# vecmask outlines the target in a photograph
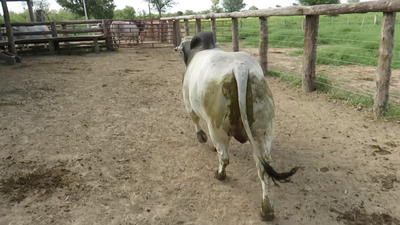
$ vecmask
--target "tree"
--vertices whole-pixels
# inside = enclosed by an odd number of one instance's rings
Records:
[[[125,6],[125,8],[121,10],[115,10],[114,13],[114,19],[131,19],[135,18],[135,15],[136,13],[134,8],[130,6]]]
[[[252,6],[248,9],[251,10],[257,10],[259,9],[255,6]]]
[[[33,12],[34,11],[38,10],[36,9],[41,9],[43,13],[44,13],[47,18],[48,19],[49,19],[50,7],[50,5],[48,1],[46,0],[33,0],[32,3]],[[27,7],[27,3],[25,2],[24,2],[22,3],[24,11]]]
[[[113,0],[86,0],[86,8],[87,10],[88,18],[107,19],[112,19],[114,15],[114,10],[116,6]],[[84,12],[83,1],[81,0],[56,0],[59,5],[65,9],[80,16],[85,16]]]
[[[328,4],[340,4],[340,0],[298,0],[299,4],[302,5],[309,6],[313,5]]]
[[[192,10],[187,10],[183,13],[186,15],[195,15],[196,13]]]
[[[146,9],[145,11],[144,9],[140,10],[138,8],[137,12],[137,16],[141,18],[145,18],[147,15]]]
[[[211,0],[212,4],[211,8],[211,12],[218,13],[220,13],[224,10],[219,6],[220,0]]]
[[[183,16],[183,12],[182,11],[178,11],[177,14],[179,16]]]
[[[175,1],[176,0],[144,0],[147,2],[151,4],[153,8],[154,8],[158,11],[160,19],[162,17],[162,13],[164,13],[167,9],[172,7],[177,4]]]
[[[281,5],[276,5],[277,8],[281,7]]]
[[[226,12],[232,12],[239,11],[245,7],[246,5],[247,4],[243,3],[243,0],[223,0],[222,3],[222,5]]]
[[[359,0],[347,0],[347,3],[358,3],[361,1]]]
[[[202,10],[204,11],[199,11],[198,14],[208,14],[212,11],[208,10]]]
[[[292,6],[298,6],[300,4],[296,3],[292,3]]]

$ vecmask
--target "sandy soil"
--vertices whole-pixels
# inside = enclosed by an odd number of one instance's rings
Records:
[[[181,83],[184,67],[178,55],[169,48],[158,49],[132,49],[81,56],[45,56],[25,57],[23,64],[16,66],[1,66],[0,81],[0,224],[141,224],[266,224],[259,221],[261,187],[252,157],[252,151],[249,143],[242,145],[233,140],[230,149],[231,159],[227,171],[228,179],[222,182],[212,178],[218,162],[210,142],[204,145],[198,144],[193,126],[184,109],[181,92]],[[367,117],[368,112],[355,110],[337,102],[329,101],[322,93],[303,94],[300,90],[273,78],[267,78],[276,102],[276,138],[273,145],[274,166],[280,171],[299,165],[304,167],[293,177],[292,182],[269,188],[275,203],[276,219],[271,224],[400,224],[400,125],[395,122],[375,121]]]

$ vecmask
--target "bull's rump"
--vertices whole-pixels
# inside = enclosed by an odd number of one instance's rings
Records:
[[[189,97],[195,112],[209,123],[216,129],[222,129],[230,136],[234,136],[236,140],[242,143],[247,142],[247,135],[243,127],[243,123],[241,119],[238,97],[238,85],[234,73],[235,67],[240,63],[245,65],[246,71],[245,75],[248,76],[247,83],[242,85],[246,85],[246,110],[247,116],[251,130],[257,133],[265,132],[265,127],[273,117],[273,105],[272,96],[263,76],[262,69],[254,59],[246,53],[231,53],[218,50],[212,50],[205,54],[201,51],[193,60],[187,69],[192,77],[190,77],[190,83],[187,83],[186,76],[184,83],[189,86]]]

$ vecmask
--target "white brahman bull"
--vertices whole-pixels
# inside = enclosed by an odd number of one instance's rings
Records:
[[[226,176],[226,168],[229,163],[228,146],[232,136],[242,144],[249,140],[253,148],[253,154],[262,187],[262,199],[261,219],[268,221],[274,219],[274,207],[268,193],[269,177],[274,181],[288,182],[291,176],[297,171],[299,167],[293,168],[290,172],[278,173],[270,165],[272,161],[270,152],[274,134],[274,102],[273,97],[264,77],[262,69],[256,60],[244,52],[225,52],[215,45],[212,31],[203,31],[193,37],[185,37],[180,45],[174,49],[181,51],[186,68],[183,80],[183,96],[185,107],[194,124],[199,142],[204,144],[207,140],[207,136],[200,126],[200,118],[206,122],[212,142],[218,153],[219,165],[214,177],[222,181]]]
[[[27,32],[46,31],[50,31],[48,27],[45,25],[36,25],[32,26],[16,26],[12,27],[12,30],[18,32]],[[53,36],[49,34],[45,35],[27,35],[15,36],[15,40],[28,39],[35,39],[50,38]],[[29,45],[30,44],[23,44],[23,49],[28,49]]]
[[[121,39],[126,36],[129,42],[132,40],[138,44],[139,42],[139,30],[138,26],[134,23],[130,24],[129,22],[125,21],[113,21],[110,26],[110,30],[112,34],[114,43],[116,44],[117,42],[116,41],[118,40],[118,44],[119,46]]]

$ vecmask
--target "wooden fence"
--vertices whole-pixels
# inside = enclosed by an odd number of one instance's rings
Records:
[[[70,46],[72,42],[80,42],[77,44],[84,44],[93,43],[96,53],[99,53],[99,40],[106,40],[106,32],[104,28],[106,26],[102,26],[102,28],[87,28],[88,25],[92,25],[100,23],[104,25],[105,20],[79,20],[75,21],[68,21],[46,22],[27,22],[11,23],[11,26],[26,26],[45,25],[50,27],[49,31],[20,32],[15,32],[10,33],[6,32],[0,33],[0,39],[2,34],[7,38],[7,42],[3,41],[0,45],[10,45],[11,42],[14,42],[18,44],[47,43],[49,44],[49,49],[51,54],[57,54],[60,47],[60,43],[66,43]],[[13,36],[24,36],[26,35],[51,35],[51,38],[46,38],[24,39],[15,40]],[[15,46],[14,49],[15,53],[11,47],[10,50],[12,53],[16,54]],[[0,29],[6,26],[5,24],[0,24]]]
[[[319,20],[319,15],[331,15],[374,12],[383,12],[383,17],[379,57],[376,78],[376,89],[374,99],[374,112],[376,116],[380,116],[388,111],[389,91],[393,53],[396,11],[400,11],[400,1],[396,0],[391,1],[388,0],[384,1],[374,1],[351,4],[318,5],[316,6],[300,6],[240,12],[197,15],[163,18],[160,20],[174,21],[177,27],[176,38],[175,44],[179,45],[181,40],[180,21],[183,20],[185,33],[186,35],[190,34],[189,20],[195,20],[196,28],[196,33],[201,32],[201,20],[209,19],[212,31],[216,40],[216,18],[230,18],[232,26],[232,35],[233,51],[239,51],[239,28],[238,18],[259,17],[259,32],[260,36],[259,43],[259,54],[261,66],[265,75],[268,75],[268,62],[267,58],[268,46],[268,17],[273,16],[294,16],[305,15],[305,22],[304,26],[305,32],[303,55],[303,71],[302,88],[304,92],[308,93],[316,90],[316,69],[317,47]]]

